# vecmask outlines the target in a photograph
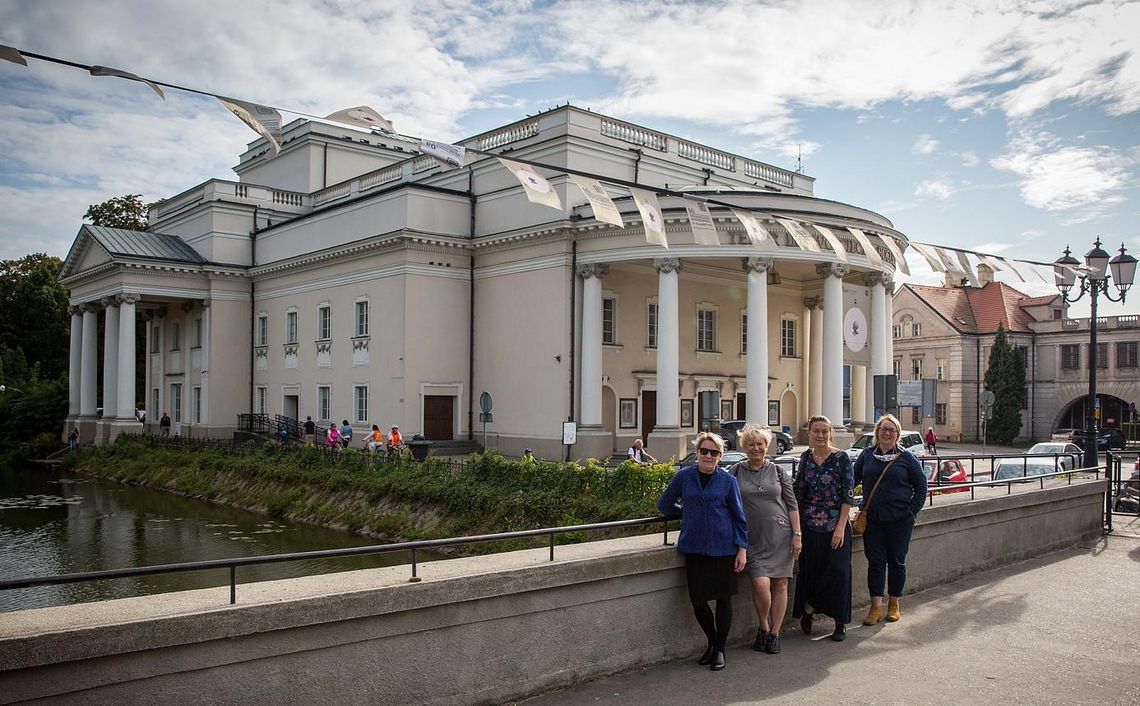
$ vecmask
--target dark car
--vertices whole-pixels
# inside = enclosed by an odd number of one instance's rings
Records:
[[[723,420],[718,422],[714,420],[710,425],[710,430],[719,434],[724,440],[728,449],[734,450],[738,448],[738,432],[748,423],[744,420]],[[773,438],[771,451],[778,455],[784,454],[792,448],[794,444],[791,436],[781,430],[769,429]]]
[[[1097,450],[1104,451],[1115,449],[1125,449],[1126,439],[1122,431],[1116,428],[1099,430],[1097,437]],[[1082,429],[1061,429],[1054,432],[1051,436],[1052,440],[1067,441],[1082,448],[1085,446],[1086,430]]]

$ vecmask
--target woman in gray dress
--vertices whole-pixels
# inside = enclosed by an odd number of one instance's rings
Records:
[[[737,478],[748,526],[747,570],[753,585],[753,601],[759,620],[759,628],[753,645],[754,649],[772,654],[780,653],[780,630],[788,604],[788,583],[793,573],[793,565],[802,548],[799,513],[790,478],[778,466],[767,459],[767,452],[773,437],[768,430],[756,424],[748,424],[739,433],[740,446],[747,454],[748,458],[733,465],[729,472]]]

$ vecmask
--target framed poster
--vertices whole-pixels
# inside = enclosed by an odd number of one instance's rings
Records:
[[[720,419],[725,420],[730,420],[735,419],[733,412],[733,399],[722,399],[720,402]]]
[[[775,428],[779,428],[780,422],[780,402],[777,400],[769,400],[768,405],[768,426]]]
[[[692,428],[694,421],[694,401],[691,399],[680,399],[680,427],[685,428]]]
[[[619,424],[620,428],[637,428],[637,398],[624,398],[619,400]]]

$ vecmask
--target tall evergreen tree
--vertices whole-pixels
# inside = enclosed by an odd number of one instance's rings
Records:
[[[987,424],[987,436],[990,441],[1001,444],[1009,444],[1019,434],[1022,424],[1021,411],[1026,382],[1026,363],[1021,351],[1009,343],[1007,334],[1000,324],[989,357],[987,370],[984,379],[984,387],[995,395],[992,417]]]

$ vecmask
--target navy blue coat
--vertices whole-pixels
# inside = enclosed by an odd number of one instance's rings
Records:
[[[712,556],[731,556],[736,554],[738,548],[748,548],[748,530],[738,484],[735,477],[718,467],[705,488],[701,487],[698,467],[693,465],[678,470],[656,505],[658,509],[666,517],[683,519],[677,546],[682,553]],[[682,501],[681,507],[677,506],[678,500]]]
[[[903,450],[892,465],[875,492],[871,502],[868,519],[883,522],[915,518],[924,506],[927,494],[927,478],[921,462],[913,452]],[[860,511],[865,509],[868,496],[887,463],[875,457],[877,446],[871,445],[860,453],[853,466],[855,484],[862,483],[863,498],[860,503]]]

